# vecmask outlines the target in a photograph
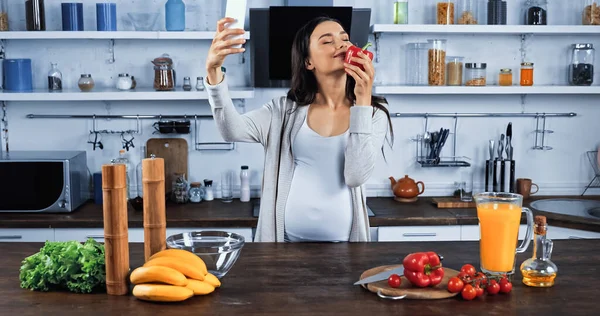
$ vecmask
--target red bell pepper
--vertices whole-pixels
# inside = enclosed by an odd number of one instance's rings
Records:
[[[345,62],[351,64],[360,68],[364,71],[364,67],[360,64],[351,60],[353,57],[358,56],[358,53],[361,52],[366,55],[372,60],[373,60],[373,53],[367,50],[368,47],[372,45],[369,41],[362,49],[356,46],[350,46],[347,50],[345,57]]]
[[[413,253],[406,256],[403,261],[404,271],[404,275],[409,282],[418,287],[423,287],[434,286],[441,283],[444,273],[440,260],[440,257],[434,252],[422,252],[418,253]]]

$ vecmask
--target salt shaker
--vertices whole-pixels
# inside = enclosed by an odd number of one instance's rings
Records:
[[[197,77],[197,81],[196,88],[197,91],[204,91],[205,89],[204,83],[203,81],[203,77]]]
[[[210,201],[214,200],[214,196],[213,189],[212,185],[213,181],[208,179],[204,179],[205,189],[205,194],[204,198],[206,201]]]

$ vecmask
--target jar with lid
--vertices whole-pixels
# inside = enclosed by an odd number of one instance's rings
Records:
[[[504,0],[488,0],[487,5],[487,25],[507,25],[507,2]]]
[[[600,0],[583,0],[582,25],[600,25]]]
[[[193,182],[190,184],[189,197],[189,201],[193,203],[198,203],[202,201],[204,197],[204,192],[202,188],[201,187],[201,183],[199,182]]]
[[[547,9],[548,5],[547,0],[527,0],[524,2],[525,20],[525,25],[547,25],[547,18],[548,14]]]
[[[122,73],[118,75],[117,83],[116,84],[116,88],[119,90],[125,91],[126,90],[130,90],[133,84],[131,77],[126,73]]]
[[[95,83],[91,75],[92,74],[81,74],[81,76],[78,82],[78,86],[82,92],[88,92],[94,89]]]
[[[205,89],[203,77],[197,77],[196,90],[199,91],[204,91]]]
[[[512,86],[513,82],[513,78],[512,71],[510,68],[504,68],[500,70],[498,84],[501,86]]]
[[[419,85],[424,86],[428,85],[428,55],[429,43],[407,43],[406,66],[406,79],[407,85]]]
[[[521,62],[520,79],[520,85],[523,86],[532,86],[533,84],[533,78],[534,64],[530,62],[523,62],[522,64]]]
[[[428,54],[428,82],[430,86],[444,86],[446,77],[446,39],[432,39],[428,41],[429,45]]]
[[[458,11],[457,24],[470,25],[474,25],[478,24],[479,12],[479,6],[478,8],[479,0],[460,0],[458,6]]]
[[[173,61],[168,54],[164,54],[160,57],[156,58],[151,62],[154,64],[154,82],[153,86],[156,91],[170,91],[174,90],[175,86],[176,77],[175,76],[175,71],[173,68]]]
[[[8,11],[8,7],[7,0],[0,0],[0,31],[9,31]]]
[[[51,63],[51,68],[49,72],[48,73],[48,90],[51,91],[62,91],[62,74],[58,68],[56,63]]]
[[[447,59],[447,72],[446,70],[447,76],[447,86],[461,86],[463,78],[463,63],[464,57],[454,56],[448,56]]]
[[[191,91],[192,88],[190,80],[190,77],[184,77],[183,84],[182,88],[183,88],[184,91]]]
[[[454,0],[435,0],[436,4],[436,18],[437,24],[449,25],[455,23],[455,5]]]
[[[131,88],[131,89],[135,89],[137,85],[137,82],[134,76],[131,76],[132,83]]]
[[[569,81],[571,85],[580,86],[589,86],[593,84],[594,72],[594,67],[595,49],[591,43],[572,44],[571,60],[572,59],[569,69]]]
[[[214,200],[214,194],[213,185],[213,181],[208,179],[204,179],[205,189],[205,195],[204,199],[207,201],[211,201]]]
[[[466,63],[465,66],[466,70],[465,74],[466,86],[486,86],[486,67],[487,67],[486,63]]]
[[[171,200],[175,203],[179,204],[183,204],[187,203],[189,199],[188,192],[188,184],[185,178],[184,174],[178,173],[174,173],[174,179],[172,185]]]
[[[45,14],[45,9],[44,0],[26,0],[25,3],[26,23],[26,27],[27,31],[46,31]]]
[[[394,0],[393,23],[396,24],[408,24],[408,0],[396,0],[395,2]]]

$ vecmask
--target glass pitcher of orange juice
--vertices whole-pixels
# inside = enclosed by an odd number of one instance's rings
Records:
[[[503,193],[485,192],[474,195],[476,204],[480,230],[480,258],[482,271],[491,274],[513,274],[515,270],[515,261],[517,253],[522,253],[526,251],[532,238],[533,228],[533,213],[527,208],[522,207],[522,195],[510,193]],[[521,244],[517,249],[518,236],[522,212],[526,212],[527,222],[527,227],[526,236]]]

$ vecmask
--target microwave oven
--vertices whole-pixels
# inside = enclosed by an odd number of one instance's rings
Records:
[[[71,212],[79,207],[89,199],[90,181],[91,177],[87,167],[86,151],[11,151],[0,154],[0,212],[33,212],[60,213]]]

